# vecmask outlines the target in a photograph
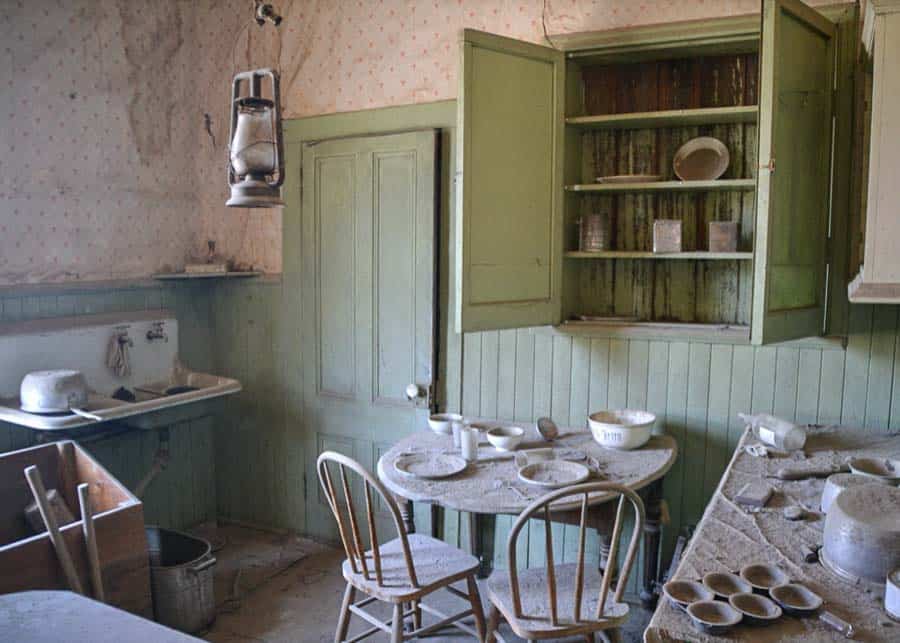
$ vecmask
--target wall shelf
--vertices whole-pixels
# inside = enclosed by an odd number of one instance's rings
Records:
[[[756,179],[721,179],[710,181],[681,181],[677,180],[654,182],[630,183],[599,183],[566,185],[565,189],[570,192],[599,193],[646,192],[710,191],[748,191],[756,189]]]
[[[565,253],[565,257],[571,259],[641,259],[664,260],[750,260],[754,257],[752,252],[721,252],[693,251],[673,253],[658,253],[643,251],[606,251],[594,252],[570,251]]]
[[[256,271],[235,271],[231,272],[201,273],[188,273],[184,272],[178,273],[163,273],[152,275],[155,280],[181,280],[204,279],[227,278],[248,278],[259,277],[263,273]]]
[[[759,109],[756,105],[744,106],[701,108],[627,113],[570,117],[566,118],[566,124],[574,127],[600,129],[629,129],[684,126],[695,126],[715,124],[744,123],[756,123]]]

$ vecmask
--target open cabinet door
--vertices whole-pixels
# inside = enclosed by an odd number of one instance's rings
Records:
[[[564,106],[564,55],[556,50],[477,31],[465,30],[462,38],[458,113],[459,151],[457,173],[456,264],[456,329],[461,332],[555,324],[560,322],[561,304]]]
[[[798,0],[764,0],[760,73],[759,162],[751,340],[755,345],[823,334],[824,324],[826,269],[826,251],[830,217],[830,185],[834,48],[834,24]]]

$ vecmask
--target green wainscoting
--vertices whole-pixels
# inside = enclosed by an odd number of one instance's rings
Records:
[[[164,285],[149,281],[101,283],[77,285],[4,287],[0,293],[0,322],[106,313],[125,312],[166,308],[174,312],[179,322],[180,350],[184,363],[197,370],[211,371],[210,299],[208,287],[200,284]],[[216,431],[216,419],[210,416],[169,426],[171,462],[150,485],[143,500],[145,519],[148,523],[180,528],[215,518],[216,510],[213,439]],[[108,439],[86,442],[84,447],[126,485],[133,489],[150,468],[158,443],[157,431],[133,430]],[[30,430],[0,422],[0,453],[35,445],[38,434]]]

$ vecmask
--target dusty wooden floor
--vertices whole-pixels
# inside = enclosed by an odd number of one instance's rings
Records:
[[[218,559],[216,589],[219,612],[213,628],[204,635],[207,640],[223,643],[272,642],[332,642],[337,614],[345,585],[340,573],[340,564],[344,557],[340,551],[305,539],[229,525],[205,534],[219,549],[215,553]],[[641,641],[643,630],[650,618],[650,613],[633,605],[631,621],[621,637],[628,643]],[[458,631],[448,630],[425,640],[435,642],[472,640]],[[434,601],[450,610],[457,604],[458,598],[441,598]],[[351,621],[351,635],[366,629],[358,618]],[[520,640],[504,628],[501,632],[510,643]],[[386,634],[366,639],[373,641],[387,640]]]

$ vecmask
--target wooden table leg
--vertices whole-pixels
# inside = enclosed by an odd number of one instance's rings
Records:
[[[479,514],[469,513],[469,519],[470,552],[481,561],[477,578],[486,578],[492,573],[494,552],[493,550],[496,516],[492,514]]]
[[[438,539],[443,539],[444,531],[444,511],[443,507],[437,504],[433,504],[430,506],[431,520],[431,537]]]
[[[643,585],[639,595],[644,608],[652,608],[656,604],[658,596],[656,592],[659,575],[659,559],[661,536],[662,479],[653,482],[647,489],[645,504],[644,551]]]
[[[414,515],[414,509],[412,501],[400,497],[396,497],[402,520],[408,534],[412,534],[415,533]]]

